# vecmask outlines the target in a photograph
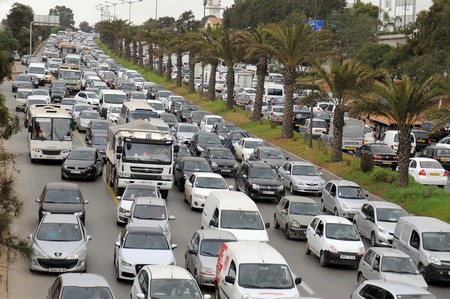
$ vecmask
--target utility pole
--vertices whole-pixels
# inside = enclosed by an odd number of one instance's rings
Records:
[[[315,64],[316,60],[316,54],[317,32],[317,0],[314,0],[314,29],[313,54],[313,64]],[[308,148],[312,148],[313,121],[314,117],[314,112],[313,108],[314,104],[311,100],[310,107],[310,116],[309,129]],[[315,90],[314,91],[315,77],[315,73],[313,73],[312,80],[312,97],[315,98],[317,94]]]

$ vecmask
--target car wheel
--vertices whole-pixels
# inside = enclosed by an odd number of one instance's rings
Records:
[[[274,216],[274,227],[275,229],[279,229],[280,227],[280,225],[277,221],[275,215]]]
[[[339,213],[337,208],[334,209],[334,214],[335,216],[339,216]]]
[[[198,285],[199,283],[199,279],[197,269],[195,269],[194,272],[193,276],[195,280],[197,283]]]
[[[322,212],[326,212],[327,210],[325,206],[325,204],[322,198],[321,202],[321,206]]]
[[[184,180],[180,180],[178,183],[178,188],[180,192],[183,192],[184,190]]]
[[[325,257],[325,255],[323,251],[322,250],[320,254],[320,258],[319,262],[321,267],[325,267],[327,264]]]
[[[311,252],[308,241],[306,239],[305,246],[305,253],[306,255],[310,255],[311,253]]]
[[[190,206],[190,210],[194,210],[193,201],[192,197],[190,197],[190,203],[189,201]]]
[[[289,188],[291,195],[293,195],[295,194],[295,191],[293,187],[293,185],[291,182],[290,186],[290,190]]]
[[[235,185],[234,186],[236,191],[240,191],[240,189],[236,178],[235,180]]]
[[[361,284],[365,281],[365,279],[363,275],[362,272],[359,272],[357,276],[357,281],[360,285]]]
[[[377,246],[376,237],[375,233],[373,231],[371,234],[370,241],[371,247],[375,247]]]
[[[286,239],[290,239],[290,232],[289,225],[286,225],[285,230],[285,235]]]

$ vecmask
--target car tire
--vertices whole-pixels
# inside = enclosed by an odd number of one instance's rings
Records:
[[[336,216],[340,216],[339,213],[338,209],[336,207],[333,212],[334,215]]]
[[[323,267],[327,266],[327,262],[325,258],[325,255],[323,251],[321,251],[319,259],[319,263],[321,267]]]
[[[189,204],[190,206],[190,210],[194,210],[193,202],[192,197],[193,196],[191,196]]]
[[[321,208],[322,212],[326,212],[327,210],[325,206],[325,204],[322,198],[321,203]]]
[[[288,223],[285,228],[285,235],[286,239],[291,239],[290,235],[290,231]]]
[[[295,191],[293,187],[293,185],[294,184],[290,183],[290,187],[289,190],[291,194],[291,195],[295,195]]]
[[[311,253],[311,252],[308,241],[306,239],[305,244],[305,253],[306,255],[310,255]]]
[[[274,227],[275,229],[279,229],[280,227],[280,225],[277,221],[275,215],[274,216]]]
[[[377,245],[376,239],[376,235],[375,232],[372,232],[370,238],[370,243],[371,247],[376,247]]]
[[[359,272],[357,276],[357,281],[360,285],[361,284],[365,281],[365,279],[363,275],[362,272]]]

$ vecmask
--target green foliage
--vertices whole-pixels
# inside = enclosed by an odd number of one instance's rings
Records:
[[[6,29],[12,33],[15,38],[19,41],[18,49],[17,50],[21,53],[25,53],[29,47],[29,30],[30,22],[33,21],[33,17],[34,13],[32,8],[29,6],[15,2],[6,17]]]
[[[396,172],[387,168],[380,167],[376,167],[371,174],[371,177],[374,182],[388,183],[388,182],[396,180],[397,176]]]
[[[172,17],[164,16],[166,17],[162,17],[157,20],[153,19],[149,19],[143,23],[142,28],[147,29],[153,30],[158,29],[170,31],[173,31],[175,27],[175,19]]]
[[[10,53],[8,53],[4,51],[0,51],[0,83],[2,83],[4,78],[6,77],[10,78],[11,76],[11,64],[10,62],[11,58]],[[3,119],[0,119],[0,123],[2,120]],[[3,106],[5,105],[3,104],[2,104]],[[4,97],[3,100],[4,102]],[[1,105],[0,108],[1,110]]]
[[[356,55],[356,58],[361,61],[375,69],[381,68],[387,59],[388,55],[396,49],[391,46],[374,42],[370,42],[363,45]]]
[[[379,11],[379,7],[370,3],[364,3],[360,0],[356,0],[356,1],[353,5],[352,9],[354,10],[356,14],[365,14],[375,19],[379,18],[378,17]]]
[[[363,153],[361,156],[360,167],[361,171],[364,172],[371,172],[374,168],[374,162],[372,157],[373,156],[367,153]]]
[[[195,20],[195,16],[191,10],[183,12],[175,23],[175,27],[178,32],[183,34],[187,32],[199,29],[200,25],[199,21]]]
[[[90,26],[88,22],[84,21],[81,21],[79,25],[79,29],[83,31],[83,32],[87,32],[88,33],[92,32],[93,28]]]
[[[65,6],[61,6],[57,5],[55,6],[56,7],[49,10],[49,15],[56,15],[60,17],[60,25],[62,25],[68,27],[73,27],[75,24],[73,10]]]
[[[5,98],[2,93],[1,95],[0,93],[0,140],[3,139],[8,139],[13,135],[20,131],[19,118],[16,114],[10,114],[8,109],[5,104]],[[0,52],[0,62],[2,59],[1,55],[5,52]]]
[[[13,37],[13,35],[8,31],[0,31],[0,49],[6,52],[10,53],[13,51],[18,49],[19,44],[17,39]]]

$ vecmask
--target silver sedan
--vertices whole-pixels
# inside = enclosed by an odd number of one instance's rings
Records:
[[[315,193],[321,194],[325,186],[325,182],[323,178],[321,173],[317,171],[316,167],[312,164],[307,162],[291,161],[282,165],[278,170],[278,174],[281,180],[283,185],[290,189],[290,193],[293,194],[296,192],[300,192]]]

